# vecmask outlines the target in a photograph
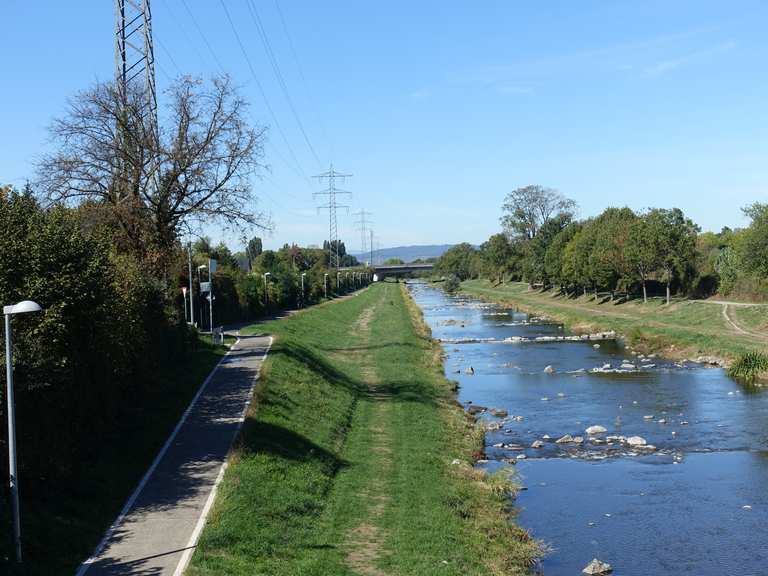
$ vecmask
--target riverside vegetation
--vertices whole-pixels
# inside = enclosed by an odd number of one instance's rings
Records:
[[[717,356],[731,362],[750,352],[732,374],[751,381],[761,375],[763,363],[754,361],[764,353],[768,339],[762,332],[768,325],[768,307],[691,304],[691,300],[715,296],[746,301],[768,301],[768,267],[764,256],[768,251],[768,204],[755,203],[743,209],[751,224],[743,229],[724,228],[720,233],[704,232],[678,209],[654,208],[638,214],[628,208],[609,207],[596,217],[577,221],[575,203],[555,190],[531,185],[509,193],[502,207],[502,231],[477,248],[463,243],[448,250],[435,264],[435,272],[446,277],[446,289],[462,289],[485,298],[501,298],[553,316],[577,327],[581,325],[614,329],[635,342],[678,356],[704,354]]]
[[[344,301],[323,305],[283,320],[252,327],[251,332],[268,332],[276,336],[246,421],[188,573],[197,576],[216,574],[324,574],[409,575],[524,574],[539,551],[537,544],[509,520],[509,496],[515,488],[505,478],[486,476],[471,467],[483,447],[483,434],[455,401],[453,384],[444,378],[439,346],[433,342],[417,308],[401,284],[379,283]]]
[[[202,343],[195,328],[185,323],[185,303],[181,289],[193,285],[196,321],[207,329],[210,322],[197,280],[208,280],[207,271],[193,272],[215,258],[220,264],[213,277],[215,325],[264,317],[279,308],[293,308],[326,300],[324,277],[328,274],[327,297],[349,292],[351,283],[328,268],[329,248],[304,248],[287,244],[277,251],[264,250],[256,236],[238,253],[200,237],[190,248],[188,240],[204,223],[210,229],[236,229],[244,235],[271,227],[268,219],[255,208],[258,195],[252,184],[263,169],[265,129],[248,122],[245,103],[228,77],[205,81],[183,76],[169,86],[159,124],[148,123],[145,91],[132,84],[126,92],[111,83],[99,83],[75,95],[50,127],[51,145],[40,157],[32,182],[21,190],[0,184],[0,301],[5,305],[29,298],[41,304],[43,312],[14,318],[14,364],[24,565],[14,566],[10,538],[0,539],[0,570],[29,574],[65,574],[90,553],[167,436],[189,399],[224,349]],[[11,534],[8,489],[0,492],[0,529]],[[333,247],[344,265],[355,265],[341,243]],[[0,419],[6,420],[5,384],[0,387]],[[0,452],[7,453],[6,426],[0,433]],[[0,459],[0,476],[8,478],[7,459]],[[192,258],[193,278],[189,277],[188,250]]]

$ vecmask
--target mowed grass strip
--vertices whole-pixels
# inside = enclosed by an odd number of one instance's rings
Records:
[[[487,280],[471,280],[462,283],[462,292],[483,299],[512,305],[535,314],[542,314],[560,321],[577,330],[614,330],[626,337],[631,344],[677,358],[694,358],[699,355],[713,355],[731,361],[745,353],[766,350],[766,342],[736,331],[723,317],[721,305],[685,300],[675,300],[668,307],[661,298],[653,298],[645,305],[641,299],[627,302],[608,302],[606,297],[595,303],[592,295],[575,298],[558,295],[553,291],[529,290],[527,284],[516,282],[493,287]],[[734,314],[735,307],[731,306],[729,313],[753,326],[765,325],[768,321],[768,307],[751,307],[739,310]]]
[[[439,347],[431,340],[414,304],[398,284],[379,283],[350,299],[316,308],[256,329],[274,334],[275,342],[241,436],[188,573],[196,576],[213,574],[326,575],[412,575],[524,574],[539,550],[525,532],[509,521],[510,483],[502,478],[488,478],[472,469],[473,452],[481,448],[481,435],[454,399],[452,385],[443,377]]]

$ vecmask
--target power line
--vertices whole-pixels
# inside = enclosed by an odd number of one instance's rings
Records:
[[[306,95],[312,109],[312,111],[319,125],[324,139],[329,149],[331,156],[334,156],[333,144],[330,139],[321,115],[319,113],[319,109],[315,101],[302,67],[290,33],[288,27],[286,19],[280,5],[279,0],[273,0],[292,56],[294,61]]]
[[[224,1],[220,0],[220,3],[242,53],[264,102],[266,107],[292,158],[295,162],[301,173],[302,177],[306,178],[306,174],[301,167],[301,165],[283,130],[271,105],[270,104],[262,85],[259,80],[249,56],[239,35]]]
[[[336,188],[335,182],[337,178],[343,180],[353,175],[336,172],[331,163],[329,171],[315,176],[319,181],[328,180],[328,188],[322,191],[315,193],[315,196],[322,195],[328,195],[328,203],[318,207],[318,212],[322,209],[327,209],[329,213],[329,268],[339,268],[339,244],[336,212],[338,208],[349,208],[345,205],[337,205],[336,198],[336,194],[352,194],[350,192]]]
[[[260,38],[275,76],[288,104],[294,118],[310,151],[320,166],[321,162],[314,147],[311,142],[291,97],[283,75],[265,29],[263,25],[257,9],[252,0],[247,0],[247,6],[252,19],[259,33]]]

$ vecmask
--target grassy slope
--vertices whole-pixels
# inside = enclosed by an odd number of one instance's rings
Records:
[[[674,301],[668,308],[661,299],[652,299],[644,305],[641,299],[624,303],[594,302],[592,296],[576,298],[557,296],[551,292],[529,291],[526,284],[515,283],[494,287],[486,280],[473,280],[462,283],[462,290],[468,294],[489,300],[512,304],[535,313],[542,314],[558,319],[578,330],[607,329],[615,330],[629,339],[633,344],[662,352],[673,357],[694,357],[702,354],[711,355],[730,360],[745,352],[765,349],[766,345],[747,335],[738,333],[723,319],[721,306],[692,301]],[[743,319],[754,325],[765,324],[768,319],[768,307],[752,307],[736,309],[732,306],[729,311],[739,320]]]
[[[498,479],[486,479],[473,473],[470,462],[481,438],[454,399],[451,384],[443,377],[438,348],[431,340],[413,305],[397,284],[378,284],[348,300],[325,306],[258,328],[277,335],[259,390],[189,571],[193,575],[276,575],[411,574],[416,575],[519,574],[537,551],[524,532],[507,521],[505,492],[510,487]],[[455,457],[463,463],[450,465]]]
[[[147,401],[152,410],[143,410],[133,427],[116,430],[114,435],[94,437],[96,458],[91,462],[73,464],[81,469],[71,485],[58,484],[47,493],[21,493],[22,538],[25,562],[20,566],[7,560],[13,555],[9,534],[10,530],[6,506],[0,513],[4,536],[0,544],[0,573],[48,576],[74,573],[78,564],[91,554],[107,528],[114,521],[129,495],[149,466],[201,383],[226,351],[224,347],[213,347],[202,337],[200,349],[181,364],[168,367],[159,377],[156,397]]]

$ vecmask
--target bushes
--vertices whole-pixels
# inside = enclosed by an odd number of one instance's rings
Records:
[[[757,352],[749,352],[744,354],[729,368],[728,373],[733,378],[751,383],[763,374],[768,373],[768,354]]]
[[[144,272],[145,267],[131,256],[114,251],[108,232],[97,228],[87,233],[80,212],[62,207],[43,210],[31,196],[6,189],[0,196],[0,224],[4,232],[0,241],[0,299],[4,305],[24,299],[36,300],[43,308],[43,313],[13,318],[16,398],[20,421],[37,423],[19,429],[19,440],[24,453],[22,477],[26,483],[42,477],[65,478],[75,473],[73,466],[88,449],[89,437],[115,425],[140,402],[145,392],[152,387],[160,364],[188,350],[187,328],[166,315],[163,286]]]

